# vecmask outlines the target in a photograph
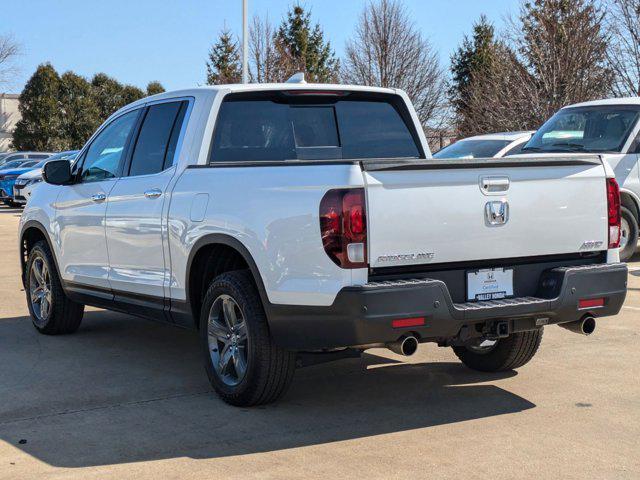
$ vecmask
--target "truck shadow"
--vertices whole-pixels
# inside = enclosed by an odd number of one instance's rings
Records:
[[[44,462],[57,467],[80,467],[181,457],[210,458],[241,455],[316,445],[429,427],[518,412],[533,408],[534,404],[489,382],[495,382],[513,376],[515,372],[491,375],[474,373],[457,363],[401,363],[382,356],[366,354],[360,359],[351,359],[299,370],[291,389],[283,400],[274,405],[248,409],[233,408],[221,402],[209,388],[200,360],[195,333],[110,312],[94,311],[88,313],[78,334],[62,337],[48,337],[35,334],[27,317],[0,319],[0,439]]]

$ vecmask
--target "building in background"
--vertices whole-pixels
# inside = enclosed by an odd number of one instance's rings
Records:
[[[14,94],[0,93],[0,152],[5,152],[11,149],[12,136],[16,123],[20,120],[19,105],[19,94]]]

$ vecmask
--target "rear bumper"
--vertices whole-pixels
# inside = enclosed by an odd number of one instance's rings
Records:
[[[598,317],[614,315],[620,311],[626,295],[627,281],[627,266],[620,263],[552,268],[540,276],[537,296],[467,303],[454,303],[444,282],[438,280],[424,279],[377,282],[357,287],[348,287],[341,290],[330,307],[318,307],[270,304],[267,309],[271,332],[276,342],[286,348],[296,350],[310,350],[379,344],[393,341],[410,331],[424,341],[444,342],[456,338],[480,336],[489,329],[496,320],[508,320],[509,332],[532,330],[544,325],[575,321],[588,314]],[[392,328],[392,320],[424,317],[425,325],[409,328]],[[590,309],[578,309],[579,299],[605,298],[604,306]]]

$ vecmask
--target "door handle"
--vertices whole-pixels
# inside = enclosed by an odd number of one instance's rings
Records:
[[[161,196],[162,195],[162,191],[160,189],[154,188],[155,189],[151,189],[144,192],[144,196],[151,199],[157,198]]]
[[[101,202],[105,200],[106,198],[106,194],[102,193],[98,193],[100,194],[95,194],[91,196],[91,200],[95,202]]]
[[[492,195],[499,194],[508,190],[510,185],[510,181],[508,177],[481,177],[479,182],[482,193],[486,195]]]

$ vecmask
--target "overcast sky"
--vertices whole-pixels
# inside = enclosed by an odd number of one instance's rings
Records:
[[[71,70],[88,77],[97,72],[105,72],[122,82],[144,87],[151,80],[159,80],[169,90],[194,86],[204,83],[207,51],[224,25],[241,34],[241,0],[177,0],[173,1],[151,0],[2,0],[0,34],[11,34],[22,47],[22,53],[17,62],[19,73],[6,91],[19,93],[39,63],[50,61],[59,72]],[[518,13],[519,0],[404,0],[417,26],[430,40],[441,56],[443,63],[448,66],[449,58],[466,33],[470,32],[473,23],[483,12],[500,29],[507,15]],[[312,10],[313,19],[320,23],[337,54],[342,55],[346,39],[351,35],[365,0],[307,0],[301,4]],[[249,0],[250,14],[268,15],[277,24],[293,2],[289,0]]]

